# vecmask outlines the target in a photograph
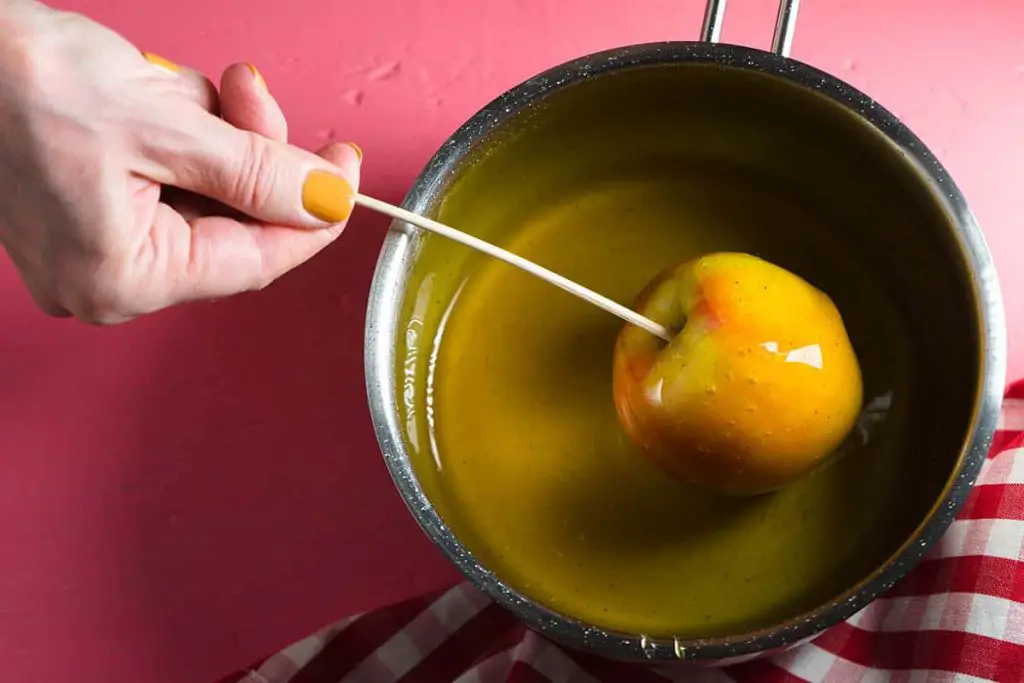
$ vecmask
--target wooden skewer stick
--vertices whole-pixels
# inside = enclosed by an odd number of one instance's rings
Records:
[[[443,224],[401,208],[362,194],[357,194],[355,198],[356,204],[450,239],[525,271],[582,299],[666,341],[670,341],[672,336],[665,327],[616,302],[556,273],[517,255],[478,238]]]

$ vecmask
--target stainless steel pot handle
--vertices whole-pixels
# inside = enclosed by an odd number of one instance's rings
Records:
[[[774,53],[783,57],[788,57],[790,53],[795,29],[799,4],[799,0],[780,0],[775,30],[771,50]],[[726,0],[707,0],[705,13],[701,36],[701,41],[719,43],[726,4]]]

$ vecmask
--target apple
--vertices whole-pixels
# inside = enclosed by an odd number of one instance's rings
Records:
[[[626,325],[617,337],[613,363],[613,387],[616,410],[624,430],[663,471],[678,480],[731,495],[746,496],[771,492],[808,473],[832,454],[854,427],[861,408],[863,392],[861,369],[838,309],[827,295],[793,273],[757,257],[741,253],[713,253],[662,271],[639,295],[635,310],[674,331],[669,344],[638,327]]]

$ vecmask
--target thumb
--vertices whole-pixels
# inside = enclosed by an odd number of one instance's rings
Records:
[[[296,227],[319,228],[346,222],[353,208],[355,193],[358,189],[361,155],[351,146],[332,163],[308,151],[233,126],[219,118],[203,112],[190,117],[169,140],[147,142],[146,156],[157,165],[146,174],[156,182],[177,187],[218,201],[260,221]]]

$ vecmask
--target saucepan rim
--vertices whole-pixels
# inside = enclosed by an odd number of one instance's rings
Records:
[[[653,638],[595,627],[549,609],[509,587],[474,557],[442,520],[418,482],[402,436],[396,373],[397,325],[404,284],[416,250],[412,227],[396,220],[385,240],[372,282],[366,320],[364,356],[369,408],[381,451],[395,485],[418,524],[470,582],[536,630],[565,645],[602,656],[627,661],[734,660],[804,642],[863,608],[903,577],[947,529],[972,488],[989,449],[996,426],[1006,373],[1006,333],[1002,300],[994,266],[982,234],[962,194],[940,162],[898,118],[859,90],[839,79],[802,62],[753,48],[727,44],[685,41],[638,44],[590,54],[549,69],[508,90],[479,111],[447,139],[418,176],[402,205],[410,211],[429,213],[443,195],[444,188],[474,148],[507,119],[563,87],[605,74],[639,68],[691,64],[715,65],[780,78],[823,95],[867,121],[893,145],[893,154],[900,154],[915,167],[949,217],[967,269],[981,346],[975,403],[969,431],[944,493],[908,540],[877,570],[840,596],[793,619],[756,631],[729,636],[696,639]],[[401,331],[408,340],[414,329]]]

